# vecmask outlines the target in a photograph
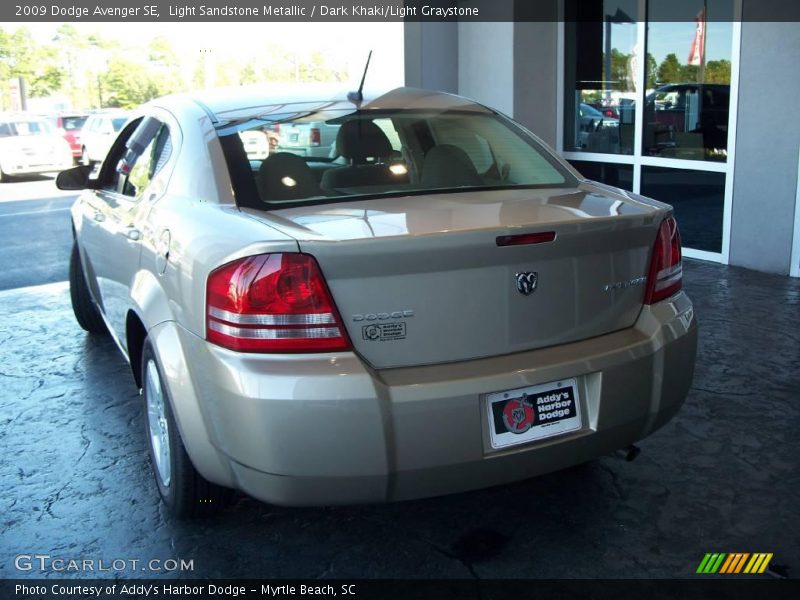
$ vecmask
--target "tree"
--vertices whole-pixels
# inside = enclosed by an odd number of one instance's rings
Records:
[[[100,77],[104,91],[103,98],[105,106],[125,108],[132,108],[164,94],[163,90],[159,88],[157,81],[148,71],[144,65],[120,58],[115,56],[110,62],[110,66],[107,72]]]
[[[240,69],[239,76],[239,85],[245,85],[257,83],[258,81],[257,75],[255,70],[251,63],[247,63],[245,66]]]
[[[147,69],[158,90],[163,94],[167,94],[181,91],[186,88],[182,75],[180,62],[169,40],[161,35],[152,39],[147,45]]]
[[[675,53],[669,53],[658,67],[657,72],[657,81],[659,84],[676,83],[680,82],[683,76],[682,67]]]
[[[651,87],[655,85],[657,81],[657,62],[655,58],[651,53],[647,53],[646,58],[646,63],[645,67],[646,71],[646,86]]]
[[[707,83],[730,84],[731,78],[731,61],[722,59],[715,61],[710,61],[706,64],[705,71],[705,82]]]
[[[609,82],[604,84],[604,88],[610,84],[610,89],[621,91],[627,91],[633,87],[628,88],[634,77],[629,77],[629,62],[632,55],[621,53],[617,48],[612,48],[610,66],[611,70],[610,74],[603,72],[603,77],[604,81]],[[606,64],[605,59],[603,65],[604,71]]]
[[[28,95],[32,97],[46,96],[60,90],[63,83],[64,77],[56,49],[50,46],[37,46],[29,30],[22,26],[12,34],[4,39],[4,49],[1,54],[7,68],[7,75],[13,77],[22,77],[26,83]]]
[[[72,106],[80,106],[78,76],[79,64],[79,57],[86,44],[85,38],[70,24],[66,23],[59,26],[53,38],[53,44],[58,56],[62,58],[61,62],[64,72],[64,78],[63,85],[67,90]]]

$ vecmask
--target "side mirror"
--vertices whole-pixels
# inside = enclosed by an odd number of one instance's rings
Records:
[[[57,175],[55,183],[58,188],[62,190],[81,190],[95,187],[91,184],[95,183],[90,178],[93,168],[88,165],[80,165],[61,172]]]

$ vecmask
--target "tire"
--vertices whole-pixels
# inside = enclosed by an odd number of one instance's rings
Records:
[[[168,392],[156,357],[149,340],[146,340],[142,354],[142,372],[144,424],[149,456],[159,494],[170,515],[179,518],[191,518],[212,516],[220,512],[231,500],[233,491],[208,481],[200,475],[194,467],[186,451],[174,417]]]
[[[71,253],[69,268],[69,278],[71,303],[75,317],[80,327],[92,334],[104,334],[108,331],[98,308],[92,299],[81,263],[77,243],[74,241]]]

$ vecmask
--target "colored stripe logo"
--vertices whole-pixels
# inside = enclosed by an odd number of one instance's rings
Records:
[[[700,564],[697,568],[696,573],[701,574],[760,574],[765,572],[773,556],[773,553],[706,553]]]

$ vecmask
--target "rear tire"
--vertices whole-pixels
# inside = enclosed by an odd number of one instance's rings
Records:
[[[151,463],[160,496],[170,515],[179,518],[207,517],[219,513],[231,500],[234,491],[210,482],[201,476],[194,467],[186,451],[172,411],[170,398],[155,355],[149,340],[145,340],[142,356],[142,376],[145,430]]]
[[[93,334],[107,334],[107,329],[98,308],[92,299],[81,263],[77,243],[74,241],[70,257],[69,272],[70,294],[73,311],[78,324],[86,331]]]

